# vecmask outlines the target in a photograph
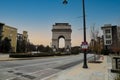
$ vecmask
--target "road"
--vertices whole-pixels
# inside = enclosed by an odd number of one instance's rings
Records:
[[[59,57],[55,56],[57,57],[47,57],[39,59],[37,58],[38,59],[28,60],[22,60],[6,61],[1,61],[0,64],[0,80],[42,80],[44,78],[57,73],[63,70],[67,69],[80,63],[83,61],[83,54],[79,54],[81,55],[75,55]],[[88,56],[90,56],[89,54]]]

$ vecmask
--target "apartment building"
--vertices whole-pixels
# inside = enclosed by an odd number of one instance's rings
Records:
[[[27,41],[28,39],[28,32],[27,31],[23,31],[23,33],[22,34],[18,33],[17,36],[17,40],[22,41],[23,40]]]
[[[104,49],[108,50],[112,50],[114,48],[115,49],[116,47],[116,49],[120,48],[120,27],[116,25],[106,24],[100,28],[103,30],[104,44]]]
[[[16,52],[16,48],[17,38],[17,28],[12,27],[4,24],[5,23],[0,23],[0,36],[2,36],[2,39],[0,40],[4,40],[6,37],[11,40],[10,42],[11,44],[12,49],[11,47],[11,52]]]
[[[18,33],[17,38],[17,52],[20,53],[22,52],[23,53],[28,51],[28,46],[27,48],[28,40],[28,32],[27,31],[23,31],[23,33],[22,34]]]

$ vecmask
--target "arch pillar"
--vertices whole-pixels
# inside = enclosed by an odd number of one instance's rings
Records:
[[[71,39],[66,39],[65,42],[65,48],[71,48]]]

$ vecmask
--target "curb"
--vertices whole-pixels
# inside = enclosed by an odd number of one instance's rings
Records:
[[[20,60],[32,60],[32,58],[28,58],[22,59],[15,59],[11,58],[13,59],[1,59],[0,61],[9,61]]]
[[[14,61],[14,60],[32,60],[33,59],[53,58],[53,57],[65,57],[65,56],[48,56],[48,57],[10,58],[10,57],[7,57],[7,58],[6,57],[4,58],[4,57],[2,57],[3,59],[0,59],[0,61]],[[1,58],[1,57],[0,57]],[[5,59],[6,58],[6,59]]]

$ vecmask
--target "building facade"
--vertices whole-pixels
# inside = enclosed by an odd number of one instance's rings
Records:
[[[104,49],[111,51],[113,51],[115,49],[119,49],[120,47],[120,27],[116,25],[107,24],[107,25],[102,26],[101,29],[103,30],[104,44]]]
[[[20,53],[22,52],[23,53],[27,52],[28,39],[28,32],[27,31],[23,31],[23,33],[22,34],[18,33],[17,36],[17,52]]]
[[[22,34],[18,33],[17,34],[17,40],[23,41],[23,40],[27,41],[28,39],[28,32],[27,31],[23,31],[23,33]]]
[[[9,40],[10,38],[11,48],[11,52],[16,52],[16,48],[17,38],[17,29],[13,27],[6,25],[2,23],[0,23],[0,35],[2,36],[1,40],[3,40],[7,37]]]

